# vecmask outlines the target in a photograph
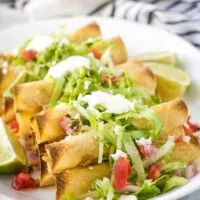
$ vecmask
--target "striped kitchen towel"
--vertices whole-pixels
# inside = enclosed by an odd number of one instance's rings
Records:
[[[114,1],[110,0],[112,1],[107,2],[96,7],[93,11],[88,14],[92,15],[111,16],[113,17],[127,19],[127,20],[139,22],[145,24],[150,24],[157,27],[162,28],[168,31],[178,35],[190,41],[195,46],[200,48],[200,0],[145,0],[141,1],[125,0],[118,0]]]
[[[84,15],[110,16],[112,17],[121,18],[146,24],[150,24],[157,27],[164,29],[180,36],[191,42],[195,46],[200,48],[200,0],[47,0],[12,0],[15,1],[15,7],[19,9],[23,8],[26,13],[33,19],[39,19],[50,18],[59,16]],[[0,0],[1,2],[6,0]]]

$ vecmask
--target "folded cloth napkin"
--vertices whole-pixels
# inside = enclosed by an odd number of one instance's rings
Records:
[[[28,14],[30,18],[35,20],[40,19],[51,18],[60,16],[83,15],[88,15],[109,16],[119,18],[123,18],[132,21],[136,21],[145,24],[150,24],[157,27],[162,28],[183,37],[188,40],[194,45],[200,48],[200,0],[132,0],[47,0],[17,0],[16,6],[19,8],[23,7],[24,11]]]

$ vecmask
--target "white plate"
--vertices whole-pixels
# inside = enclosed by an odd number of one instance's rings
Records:
[[[8,29],[4,31],[0,32],[0,52],[5,51],[10,51],[22,44],[24,40],[36,34],[46,35],[56,31],[63,25],[65,25],[65,29],[69,32],[91,21],[97,21],[102,30],[103,36],[108,37],[116,35],[120,35],[124,40],[130,57],[139,53],[149,51],[158,51],[167,50],[177,52],[183,64],[183,68],[190,76],[192,80],[192,85],[188,91],[185,99],[189,107],[193,120],[200,121],[200,75],[199,71],[200,61],[200,52],[187,42],[178,37],[163,31],[148,26],[120,20],[105,19],[99,18],[92,18],[78,17],[76,18],[69,18],[61,20],[44,21]],[[7,176],[0,176],[0,199],[12,199],[29,200],[33,199],[41,200],[46,199],[51,200],[55,199],[55,188],[47,188],[34,190],[23,192],[15,192],[10,186],[10,178]],[[189,194],[200,188],[200,174],[194,178],[186,185],[155,198],[157,200],[171,200],[180,198]]]

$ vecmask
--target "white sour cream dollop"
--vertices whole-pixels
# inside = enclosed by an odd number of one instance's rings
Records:
[[[49,69],[48,75],[49,75],[55,78],[59,78],[66,74],[68,72],[72,72],[77,68],[82,67],[89,68],[90,66],[90,60],[88,58],[81,56],[72,56],[60,62],[54,66]]]
[[[33,38],[34,39],[30,41],[26,48],[26,50],[34,50],[38,52],[41,52],[42,51],[51,45],[55,40],[52,38],[48,36],[35,36],[37,37]]]
[[[88,103],[89,109],[93,110],[94,108],[95,110],[95,106],[99,104],[104,106],[107,110],[105,111],[108,113],[119,114],[127,112],[135,107],[133,102],[131,102],[123,96],[119,94],[116,95],[101,91],[94,91],[94,92],[78,99],[80,100]]]

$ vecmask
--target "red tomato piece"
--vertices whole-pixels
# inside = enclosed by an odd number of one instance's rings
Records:
[[[8,127],[10,128],[12,132],[17,133],[19,130],[19,125],[16,119],[13,120],[8,123]]]
[[[27,189],[30,188],[34,188],[39,187],[39,182],[33,179],[30,175],[30,174],[22,172],[18,173],[20,174],[14,176],[12,180],[12,187],[17,190]]]
[[[153,164],[150,168],[148,175],[148,178],[154,180],[160,177],[160,166],[156,164]]]
[[[37,52],[34,50],[26,50],[22,52],[21,53],[21,57],[26,61],[32,61],[36,59]]]
[[[184,125],[183,127],[185,132],[185,134],[190,136],[191,135],[199,130],[200,130],[200,129],[199,125],[195,124],[191,122],[190,121],[190,117],[188,117],[187,121]]]
[[[101,57],[101,52],[96,48],[91,48],[90,50],[91,54],[92,52],[93,54],[96,59],[100,59]]]
[[[120,160],[117,160],[114,170],[114,183],[113,185],[114,189],[119,190],[123,189],[126,185],[128,180],[128,177],[131,171],[130,161],[126,158],[121,157],[121,158],[118,159]]]

